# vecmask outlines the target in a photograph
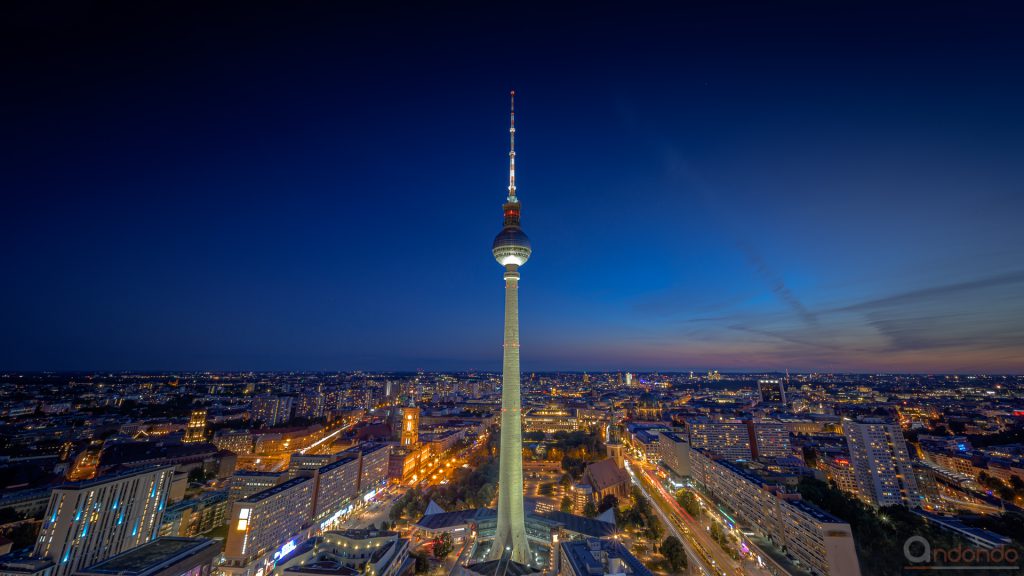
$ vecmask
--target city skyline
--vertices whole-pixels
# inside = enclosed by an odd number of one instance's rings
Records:
[[[17,7],[7,42],[24,56],[4,65],[16,88],[7,153],[8,224],[0,234],[5,245],[0,370],[489,370],[500,367],[495,287],[485,249],[503,167],[502,114],[506,90],[516,87],[526,118],[519,165],[528,193],[532,235],[546,250],[532,262],[523,304],[524,371],[674,371],[985,373],[1024,373],[1024,240],[1015,232],[1021,197],[1024,114],[1017,105],[1024,85],[1014,70],[1020,14],[995,19],[981,7],[752,8],[759,18],[739,21],[723,7],[679,7],[667,14],[622,14],[613,10],[522,12],[497,19],[486,10],[405,15],[322,7],[209,12],[199,18],[141,8],[120,13],[82,7],[60,16]]]

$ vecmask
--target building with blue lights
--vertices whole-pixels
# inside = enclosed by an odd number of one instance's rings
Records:
[[[33,553],[35,557],[48,559],[56,564],[51,576],[67,576],[86,566],[94,564],[150,541],[157,536],[162,519],[174,470],[173,465],[131,469],[126,472],[59,486],[53,490]]]

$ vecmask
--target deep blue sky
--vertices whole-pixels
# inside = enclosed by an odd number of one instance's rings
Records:
[[[518,187],[535,255],[522,271],[521,310],[523,369],[959,371],[1024,372],[1024,20],[1017,2],[818,3],[699,3],[671,10],[629,3],[536,9],[520,3],[479,3],[404,9],[386,2],[354,12],[348,3],[282,3],[277,7],[132,3],[112,6],[27,2],[3,6],[3,91],[0,252],[0,369],[496,369],[501,365],[502,271],[489,254],[507,183],[507,90],[517,89]]]

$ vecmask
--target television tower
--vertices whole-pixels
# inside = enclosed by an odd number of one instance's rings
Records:
[[[514,136],[514,89],[511,93],[509,172],[508,196],[503,207],[503,228],[493,242],[492,252],[498,263],[504,267],[505,297],[501,426],[499,456],[499,486],[497,528],[490,554],[491,559],[500,559],[506,551],[511,551],[511,560],[526,565],[533,564],[526,535],[523,496],[522,449],[522,433],[518,299],[519,267],[525,263],[531,254],[530,242],[520,226],[520,204],[516,194]]]

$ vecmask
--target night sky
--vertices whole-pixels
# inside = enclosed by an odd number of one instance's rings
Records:
[[[0,370],[381,370],[500,369],[503,272],[490,253],[507,187],[508,90],[517,90],[517,185],[534,254],[523,270],[520,295],[523,370],[668,370],[1024,372],[1024,19],[1019,2],[817,2],[697,3],[670,11],[630,2],[539,9],[520,3],[436,4],[410,9],[390,3],[298,2],[270,5],[128,2],[121,4],[14,2],[0,8],[3,86],[0,149]]]

